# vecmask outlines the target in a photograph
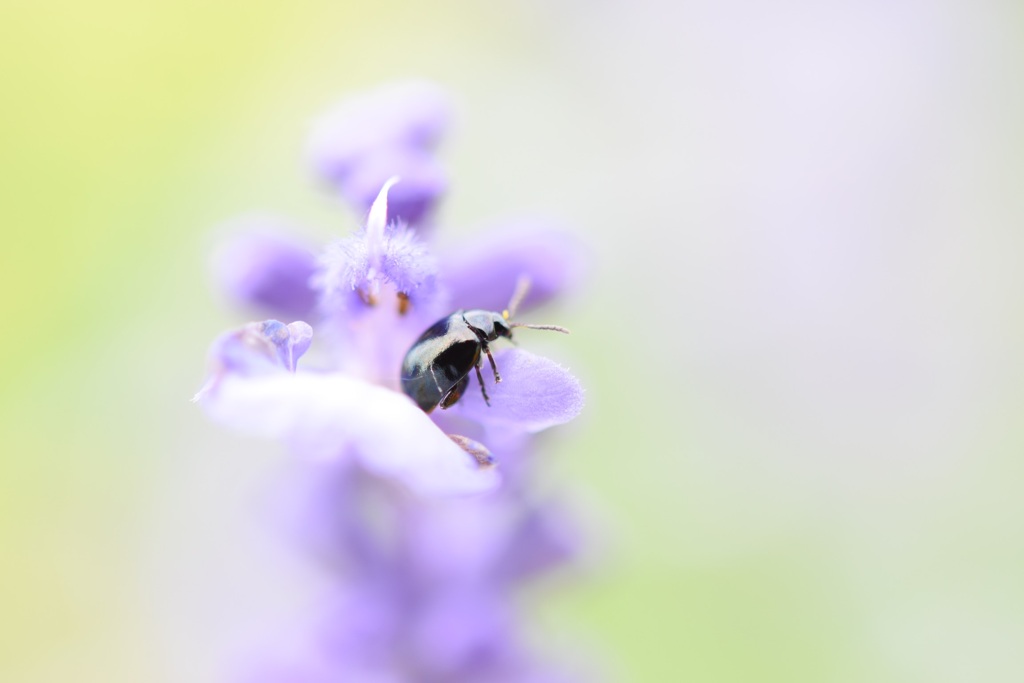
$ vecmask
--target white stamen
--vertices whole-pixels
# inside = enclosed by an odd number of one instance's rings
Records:
[[[366,228],[366,244],[368,259],[371,264],[378,264],[384,248],[385,230],[387,225],[388,193],[391,187],[400,180],[398,176],[393,176],[387,180],[371,206],[367,219]]]
[[[387,224],[387,214],[388,204],[387,200],[389,189],[401,179],[397,176],[393,176],[386,181],[377,197],[374,201],[370,209],[367,220],[367,234],[371,242],[382,241],[384,230]]]

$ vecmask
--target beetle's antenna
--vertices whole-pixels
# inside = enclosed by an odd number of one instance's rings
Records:
[[[502,317],[507,321],[514,317],[519,306],[522,302],[530,289],[531,281],[528,275],[523,274],[518,278],[515,289],[509,303],[507,308],[502,313]]]
[[[528,275],[523,274],[518,279],[514,292],[507,309],[502,312],[502,316],[507,322],[511,319],[529,291],[531,281]],[[563,327],[554,325],[541,325],[521,323],[509,323],[510,328],[522,328],[557,331],[565,334],[569,334],[569,330]]]
[[[567,328],[555,325],[543,325],[520,323],[511,323],[510,328],[520,328],[518,327],[540,330],[548,330],[560,332],[568,335],[570,332]]]

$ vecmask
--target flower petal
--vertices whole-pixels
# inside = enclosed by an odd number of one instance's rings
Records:
[[[519,277],[524,274],[531,279],[531,287],[519,310],[525,310],[543,303],[581,279],[584,270],[585,250],[579,241],[570,234],[541,227],[517,224],[508,226],[485,240],[459,247],[440,256],[440,272],[444,274],[444,284],[451,293],[453,308],[482,309],[500,311],[507,306]]]
[[[390,177],[399,176],[402,180],[388,193],[388,218],[411,224],[419,224],[427,218],[448,187],[447,175],[438,161],[431,155],[418,150],[395,148],[376,153],[359,163],[338,187],[340,192],[351,204],[364,210],[370,206],[384,182]]]
[[[260,322],[252,322],[239,329],[224,333],[215,340],[209,352],[209,376],[207,382],[193,398],[193,402],[200,401],[207,393],[214,392],[227,375],[250,376],[279,373],[285,370],[294,372],[297,362],[310,346],[312,339],[312,327],[301,320],[287,325],[276,320],[268,320]]]
[[[287,369],[293,372],[296,370],[296,365],[299,358],[305,354],[312,342],[313,332],[311,326],[303,321],[295,321],[287,325],[289,335],[287,341],[284,346],[284,361]]]
[[[445,590],[433,591],[417,616],[412,628],[412,655],[416,663],[416,671],[432,673],[431,680],[488,680],[487,674],[501,666],[505,661],[514,660],[515,651],[513,642],[515,638],[508,602],[491,590],[481,587],[458,586]]]
[[[465,587],[491,576],[497,570],[496,563],[499,557],[503,559],[508,537],[515,522],[516,509],[509,503],[509,497],[502,495],[477,497],[470,499],[442,499],[420,507],[418,513],[406,520],[403,540],[405,544],[403,560],[408,561],[425,584],[438,587],[445,584]]]
[[[230,298],[240,304],[286,319],[301,319],[309,317],[316,304],[316,293],[308,284],[317,266],[316,257],[310,248],[281,228],[283,221],[267,216],[251,216],[237,219],[229,230],[238,231],[216,248],[213,260],[214,275]]]
[[[555,362],[519,349],[506,349],[494,354],[503,382],[494,384],[489,373],[484,373],[491,406],[486,405],[478,388],[470,386],[457,404],[448,410],[480,422],[516,426],[532,433],[571,420],[581,412],[584,402],[584,392],[578,380]]]
[[[319,119],[312,127],[307,145],[307,153],[311,163],[318,173],[334,183],[343,183],[351,172],[373,155],[387,149],[413,149],[428,150],[434,147],[451,119],[451,106],[446,92],[435,84],[425,81],[410,81],[387,85],[341,102]]]
[[[385,87],[342,103],[317,122],[310,133],[308,155],[316,171],[335,187],[346,200],[362,211],[368,208],[385,180],[397,174],[405,181],[390,197],[389,216],[411,224],[418,224],[428,218],[436,202],[447,187],[447,176],[431,152],[452,116],[446,92],[430,82],[406,82]]]
[[[582,542],[582,534],[574,514],[565,506],[549,502],[542,504],[525,505],[521,516],[507,534],[503,552],[494,565],[499,576],[509,581],[525,581],[566,563],[579,554]]]
[[[331,459],[353,455],[372,473],[399,480],[415,492],[426,495],[450,495],[473,494],[493,489],[500,480],[495,468],[479,468],[475,460],[450,439],[404,395],[339,374],[282,373],[249,377],[230,375],[222,379],[216,391],[203,396],[202,404],[213,418],[247,432],[284,439],[299,453],[307,457]]]

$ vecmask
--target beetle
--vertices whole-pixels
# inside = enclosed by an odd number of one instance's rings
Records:
[[[512,329],[518,327],[556,331],[568,334],[568,329],[553,325],[536,325],[511,322],[511,318],[529,288],[529,280],[523,276],[519,282],[507,309],[500,313],[481,309],[459,310],[431,325],[413,344],[404,357],[401,372],[402,391],[415,401],[420,408],[429,413],[438,406],[445,409],[455,404],[463,394],[468,385],[471,371],[475,370],[485,403],[491,406],[481,371],[482,355],[486,355],[497,383],[502,381],[488,344],[502,337],[512,341]]]

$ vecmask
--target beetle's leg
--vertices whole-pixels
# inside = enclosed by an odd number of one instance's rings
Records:
[[[469,382],[469,376],[467,374],[456,384],[442,400],[439,405],[442,409],[446,409],[457,402],[467,387]]]
[[[474,367],[476,372],[476,376],[477,376],[485,403],[488,407],[490,406],[489,399],[482,376],[480,368],[481,366],[479,359],[478,360]]]
[[[499,383],[502,381],[495,362],[491,353],[489,347],[486,343],[482,343],[483,350],[487,356],[493,372],[495,377],[495,382]]]

